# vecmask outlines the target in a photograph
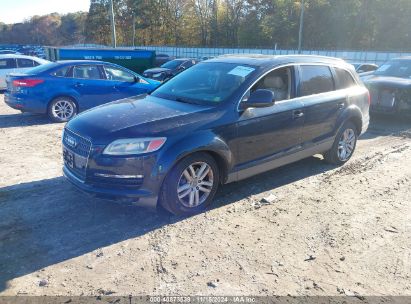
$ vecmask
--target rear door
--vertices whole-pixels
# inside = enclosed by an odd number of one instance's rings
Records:
[[[299,80],[298,95],[304,104],[304,110],[305,118],[304,127],[302,133],[302,138],[305,145],[309,146],[320,143],[324,140],[329,139],[333,134],[339,113],[346,107],[346,94],[340,91],[336,91],[336,86],[332,71],[330,67],[325,65],[299,65]]]
[[[88,109],[116,99],[113,93],[114,89],[112,85],[108,84],[103,75],[102,69],[96,64],[86,64],[82,65],[74,65],[71,72],[72,76],[72,89],[77,93],[79,105],[81,110]]]
[[[13,58],[0,58],[0,89],[5,89],[6,87],[6,83],[5,79],[7,74],[11,73],[16,71],[16,60]]]

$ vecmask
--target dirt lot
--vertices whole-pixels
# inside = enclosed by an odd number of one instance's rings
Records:
[[[220,189],[214,210],[189,218],[180,218],[93,199],[77,191],[62,177],[60,147],[62,124],[50,124],[45,118],[19,113],[8,108],[0,97],[0,295],[98,295],[102,294],[125,295],[164,294],[181,295],[341,295],[411,295],[411,122],[380,118],[372,123],[369,131],[361,139],[354,157],[345,167],[337,168],[326,164],[317,156]],[[270,204],[262,204],[261,199],[273,193],[277,198]]]

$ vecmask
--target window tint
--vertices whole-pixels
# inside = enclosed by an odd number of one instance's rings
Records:
[[[11,69],[16,68],[16,61],[13,59],[0,59],[0,69]]]
[[[334,90],[334,84],[330,69],[326,66],[301,66],[301,76],[300,95],[304,96],[322,93],[332,91]]]
[[[58,77],[66,77],[67,73],[68,69],[69,71],[70,66],[65,66],[67,67],[64,67],[60,69],[59,69],[51,74],[52,75]]]
[[[274,100],[278,101],[290,99],[291,95],[291,89],[292,73],[290,68],[286,67],[287,68],[283,68],[277,69],[269,73],[260,80],[252,87],[250,91],[245,94],[245,99],[248,99],[249,94],[259,89],[264,89],[271,90],[274,94]]]
[[[335,72],[338,80],[338,89],[343,89],[351,87],[356,85],[356,84],[350,73],[347,71],[339,68],[335,68]]]
[[[118,81],[125,82],[134,82],[135,80],[134,75],[123,70],[118,68],[108,66],[104,66],[104,67],[106,74],[108,80]]]
[[[97,66],[93,65],[81,65],[79,66],[75,66],[73,70],[73,76],[74,78],[85,79],[101,79],[100,71],[99,70]]]
[[[29,59],[22,58],[18,58],[17,60],[17,64],[19,68],[27,68],[34,67],[34,63],[33,60]]]

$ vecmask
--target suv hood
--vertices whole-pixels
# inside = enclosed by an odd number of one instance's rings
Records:
[[[411,88],[411,79],[395,77],[381,76],[376,75],[374,76],[369,78],[363,81],[368,86],[380,86],[392,88],[402,89]]]
[[[95,144],[105,144],[119,138],[130,138],[160,136],[166,136],[179,133],[183,134],[192,131],[200,126],[214,121],[223,115],[223,112],[216,111],[215,107],[203,106],[178,102],[159,98],[147,95],[139,95],[139,96],[123,99],[100,106],[84,112],[79,115],[67,123],[66,127],[72,131],[91,140]]]

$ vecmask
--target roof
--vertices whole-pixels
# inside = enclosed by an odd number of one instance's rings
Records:
[[[310,55],[272,55],[250,54],[236,54],[234,55],[223,55],[213,59],[207,60],[207,62],[227,62],[232,63],[245,64],[257,66],[261,66],[282,64],[289,63],[314,63],[337,64],[348,64],[343,60],[338,58],[322,56]]]
[[[17,58],[22,59],[29,59],[36,60],[36,61],[45,63],[48,62],[47,60],[37,57],[23,55],[15,54],[0,54],[0,59],[10,58],[13,59]]]
[[[111,63],[99,60],[58,60],[60,61],[56,61],[56,63],[65,64],[100,64],[104,63],[111,64]]]

